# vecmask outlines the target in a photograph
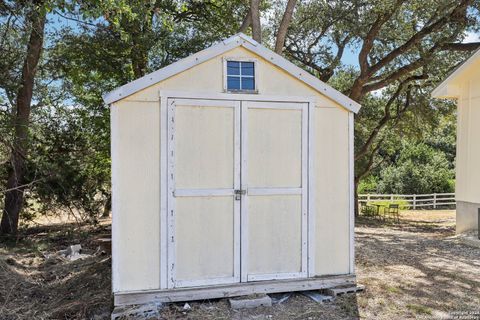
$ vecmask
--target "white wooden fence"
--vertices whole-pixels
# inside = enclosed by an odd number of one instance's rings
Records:
[[[455,193],[434,193],[432,194],[410,195],[384,194],[359,194],[358,199],[359,203],[364,202],[368,203],[383,202],[391,202],[398,201],[403,202],[411,208],[409,209],[427,208],[431,208],[436,209],[440,207],[448,206],[452,207],[456,205],[455,197]]]

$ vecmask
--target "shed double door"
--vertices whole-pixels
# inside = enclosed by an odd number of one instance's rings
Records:
[[[168,189],[167,212],[168,233],[167,248],[167,288],[224,284],[240,282],[307,277],[307,168],[308,104],[258,101],[208,100],[202,99],[168,99],[167,157]]]

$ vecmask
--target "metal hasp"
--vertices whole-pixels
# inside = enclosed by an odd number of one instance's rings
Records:
[[[234,190],[235,198],[235,200],[241,200],[241,196],[246,194],[246,190]]]

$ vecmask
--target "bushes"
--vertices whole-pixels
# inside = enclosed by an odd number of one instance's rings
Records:
[[[404,143],[400,151],[397,159],[390,165],[380,170],[378,176],[378,182],[376,185],[376,192],[390,194],[418,194],[441,193],[447,193],[454,192],[455,187],[454,180],[454,169],[444,153],[424,143],[415,143],[417,144]],[[362,185],[367,186],[372,186],[374,179],[371,178]]]

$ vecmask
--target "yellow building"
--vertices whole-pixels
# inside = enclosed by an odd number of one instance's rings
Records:
[[[457,100],[458,107],[457,116],[457,146],[456,169],[456,199],[457,203],[456,226],[457,233],[478,228],[478,211],[480,207],[480,50],[473,54],[470,58],[461,65],[433,91],[432,96],[436,98],[452,98]]]
[[[353,151],[353,115],[361,108],[358,104],[321,81],[243,34],[238,34],[211,47],[123,86],[106,95],[104,99],[111,109],[111,137],[113,213],[112,237],[113,241],[113,288],[116,305],[134,304],[152,301],[183,301],[262,293],[317,289],[354,282]]]

